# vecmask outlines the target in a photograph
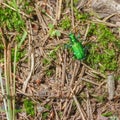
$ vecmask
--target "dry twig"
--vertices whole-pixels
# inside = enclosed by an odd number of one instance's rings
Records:
[[[73,98],[75,102],[79,112],[82,118],[82,120],[86,120],[86,119],[82,111],[83,111],[81,108],[81,107],[75,95],[73,95]]]
[[[87,94],[86,92],[87,96],[87,110],[88,116],[88,120],[93,120],[93,116],[92,109],[90,101],[89,93],[87,89]]]
[[[27,85],[31,77],[34,67],[34,55],[32,51],[31,56],[31,69],[29,74],[26,80],[24,81],[23,86],[23,92],[25,92],[27,87]]]
[[[71,7],[72,19],[72,28],[74,28],[74,17],[73,4],[73,0],[71,0]]]
[[[59,9],[58,10],[56,14],[57,21],[58,19],[59,21],[61,14],[62,2],[62,0],[57,0],[58,8],[55,9]]]

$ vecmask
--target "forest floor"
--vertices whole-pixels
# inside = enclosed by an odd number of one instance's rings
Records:
[[[0,94],[0,120],[6,120],[5,107],[5,103],[6,101],[9,120],[60,120],[120,120],[120,21],[120,17],[118,13],[113,14],[112,12],[105,16],[100,17],[94,9],[93,11],[91,0],[64,0],[43,0],[37,1],[39,0],[20,0],[16,2],[14,0],[1,2],[0,9],[0,29],[1,33],[0,35],[1,39],[0,44],[0,81],[1,85]],[[70,43],[70,33],[74,34],[79,42],[83,44],[84,50],[85,58],[79,60],[74,57],[75,51],[71,49],[74,43]],[[104,14],[107,11],[103,11]]]

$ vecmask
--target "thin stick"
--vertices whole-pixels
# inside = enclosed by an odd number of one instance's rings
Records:
[[[91,70],[91,72],[101,76],[101,77],[105,78],[107,77],[103,74],[97,71],[96,71],[87,65],[85,63],[81,62],[84,66]]]
[[[34,67],[34,55],[32,51],[31,56],[31,70],[26,80],[24,81],[23,86],[23,92],[25,92],[27,87],[27,85],[31,77]]]
[[[87,106],[88,118],[89,120],[93,120],[92,109],[91,104],[89,99],[90,97],[88,91],[88,89],[86,93],[87,95]]]
[[[62,4],[62,0],[58,0],[59,4],[59,9],[58,7],[59,11],[58,9],[57,20],[59,20],[60,19],[61,13]]]
[[[21,94],[28,97],[33,97],[33,95],[23,92],[22,90],[16,89],[17,93],[16,91],[17,94]]]
[[[44,33],[46,34],[48,30],[47,26],[41,14],[40,13],[39,8],[38,10],[39,6],[37,5],[35,5],[35,10],[38,17],[39,23],[42,27]]]
[[[71,88],[74,82],[75,75],[77,67],[78,67],[76,63],[75,62],[74,69],[72,74],[72,78],[70,82],[70,83]]]
[[[106,22],[102,20],[96,18],[95,20],[91,21],[90,20],[90,24],[92,22],[98,23],[102,23],[108,26],[113,27],[120,27],[116,24],[110,23],[111,22]]]
[[[119,13],[114,13],[104,18],[103,21],[105,22],[112,17],[118,14]]]
[[[80,79],[93,84],[97,86],[98,86],[100,85],[94,82],[84,78],[80,78]]]
[[[74,28],[74,17],[73,4],[73,0],[71,0],[71,6],[72,18],[72,28]]]
[[[31,44],[33,40],[33,35],[32,37],[33,32],[32,31],[32,27],[30,21],[31,20],[28,21],[29,27],[28,29],[30,30],[30,34],[28,36],[28,49],[29,53],[27,54],[29,54],[28,58],[29,56],[28,61],[28,65],[30,68],[30,56],[31,58],[30,53],[32,48]]]
[[[53,106],[54,111],[56,116],[56,120],[60,120],[58,116],[58,114],[55,107]]]
[[[56,0],[56,17],[55,15],[57,21],[58,18],[58,12],[59,4],[59,0]]]
[[[66,100],[65,107],[63,108],[65,108],[63,113],[62,120],[64,120],[64,119],[66,115],[68,110],[71,103],[71,101]]]
[[[67,118],[69,118],[72,108],[73,102],[73,98],[70,102],[70,103],[67,113]]]
[[[73,95],[73,98],[75,102],[79,112],[82,118],[82,120],[86,120],[84,115],[83,114],[82,109],[81,111],[81,107],[75,95]]]
[[[90,26],[90,24],[87,24],[87,27],[83,40],[87,40],[86,39]]]
[[[64,63],[62,63],[62,83],[64,86],[65,82],[65,76],[66,64],[66,54],[64,54]]]

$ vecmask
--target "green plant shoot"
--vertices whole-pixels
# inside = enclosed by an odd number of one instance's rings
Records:
[[[85,58],[85,53],[84,48],[82,44],[82,43],[79,42],[73,33],[72,32],[69,36],[71,42],[72,50],[76,59],[81,60]]]

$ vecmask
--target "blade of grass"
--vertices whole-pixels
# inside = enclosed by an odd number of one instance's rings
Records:
[[[2,69],[0,67],[0,81],[1,87],[2,95],[5,96],[5,94],[3,82],[1,74],[2,74]],[[3,97],[3,100],[5,109],[7,120],[9,120],[7,107],[6,99]]]
[[[26,33],[25,29],[21,40],[19,44],[18,43],[18,48],[19,50],[22,44],[25,40],[27,36],[27,31]]]

